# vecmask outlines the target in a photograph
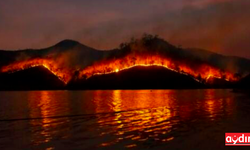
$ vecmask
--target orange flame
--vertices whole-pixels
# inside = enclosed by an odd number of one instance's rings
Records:
[[[131,54],[121,58],[110,59],[99,61],[91,65],[84,68],[80,71],[79,78],[88,78],[92,76],[106,74],[115,73],[127,69],[137,66],[145,66],[143,67],[152,66],[160,66],[179,73],[186,75],[192,76],[195,80],[200,81],[207,81],[211,77],[222,78],[228,81],[235,81],[237,80],[232,73],[228,72],[223,72],[219,69],[206,64],[196,64],[194,65],[185,63],[182,61],[178,61],[155,54],[156,55],[146,55],[148,54],[140,55]],[[38,66],[43,66],[49,70],[55,75],[62,81],[66,84],[71,80],[74,73],[77,69],[71,69],[59,64],[55,61],[51,59],[46,58],[37,58],[24,61],[16,62],[6,66],[2,67],[0,71],[3,72],[14,72]]]
[[[42,66],[46,68],[55,75],[62,81],[66,84],[71,78],[71,74],[69,70],[64,68],[61,68],[55,61],[48,59],[37,58],[35,59],[34,59],[23,61],[13,63],[9,65],[5,66],[1,68],[1,72],[14,72],[30,68],[38,66]]]
[[[84,77],[87,78],[96,75],[108,74],[117,72],[134,67],[139,66],[160,66],[176,72],[178,72],[186,75],[190,75],[195,79],[200,81],[201,79],[206,80],[207,80],[211,77],[218,78],[223,78],[228,81],[235,81],[237,80],[232,73],[228,72],[222,72],[221,70],[206,64],[196,64],[196,65],[192,67],[189,65],[179,61],[179,62],[173,60],[159,55],[128,55],[125,57],[116,59],[108,60],[104,60],[87,67],[80,72],[80,78]]]

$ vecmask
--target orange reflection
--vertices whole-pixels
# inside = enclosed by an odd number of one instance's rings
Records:
[[[115,90],[113,91],[96,91],[95,98],[96,112],[101,112],[102,108],[101,108],[103,100],[107,100],[108,104],[106,103],[109,107],[109,112],[117,112],[114,116],[106,117],[99,117],[98,123],[102,126],[109,126],[113,128],[107,131],[109,132],[102,132],[101,136],[110,134],[111,133],[121,137],[112,141],[106,142],[101,144],[101,146],[108,146],[116,143],[123,140],[128,139],[135,141],[144,141],[149,138],[153,138],[155,140],[160,140],[159,136],[163,134],[169,133],[173,124],[169,118],[174,117],[175,113],[170,109],[171,100],[169,100],[170,96],[173,92],[169,91],[159,90],[149,91],[151,90],[139,90],[133,91]],[[127,147],[132,147],[137,146],[133,143],[126,146]],[[145,133],[143,134],[138,134],[138,131]],[[130,111],[120,112],[124,110],[128,110]],[[101,95],[103,97],[97,97]],[[170,140],[174,138],[168,138]],[[153,109],[146,109],[151,108]]]
[[[209,115],[210,120],[215,120],[215,119],[221,112],[225,110],[225,107],[228,108],[226,109],[227,113],[230,113],[231,111],[230,107],[232,107],[231,104],[232,97],[230,95],[230,98],[225,98],[220,96],[220,90],[210,89],[209,90],[205,90],[205,101],[204,106],[206,111]],[[225,105],[228,104],[230,105]],[[229,92],[228,94],[230,94]]]
[[[210,115],[209,116],[211,119],[212,121],[214,119],[216,110],[215,109],[215,104],[214,100],[207,100],[206,102],[206,106],[208,111]]]
[[[35,128],[33,132],[33,142],[38,144],[52,142],[56,136],[60,135],[68,130],[75,130],[73,129],[65,128],[65,124],[69,121],[67,118],[61,122],[58,119],[46,118],[52,116],[59,116],[66,112],[68,115],[69,102],[73,104],[69,107],[77,109],[79,105],[81,110],[89,106],[92,112],[94,107],[95,113],[93,118],[90,122],[82,120],[79,121],[88,132],[89,126],[84,126],[85,123],[90,125],[97,132],[90,130],[87,135],[99,135],[101,142],[97,140],[100,146],[110,146],[119,143],[118,145],[126,143],[124,147],[130,148],[140,146],[140,142],[147,141],[168,142],[174,140],[176,137],[176,132],[186,132],[184,131],[178,131],[178,129],[186,129],[186,122],[192,123],[193,126],[203,127],[201,121],[214,121],[218,119],[218,114],[225,115],[232,113],[232,97],[229,93],[224,93],[219,90],[104,90],[98,90],[96,91],[80,91],[80,97],[84,92],[84,103],[79,104],[74,101],[68,101],[69,98],[66,91],[55,94],[55,91],[38,91],[29,93],[30,115],[33,118],[41,117],[43,119],[33,120],[30,122]],[[78,137],[84,136],[85,133],[79,132]],[[75,92],[72,92],[73,99],[77,97]],[[63,127],[59,125],[63,123]],[[96,142],[96,138],[92,140]],[[69,123],[74,124],[74,122]]]
[[[215,117],[218,110],[217,111],[216,107],[217,109],[216,104],[217,103],[219,102],[215,100],[215,90],[213,89],[209,90],[207,90],[205,91],[205,95],[207,99],[205,102],[205,106],[206,110],[209,114],[209,118],[212,120],[214,120],[214,116]]]
[[[51,99],[49,94],[51,94],[47,91],[42,91],[41,94],[40,109],[41,107],[41,117],[45,119],[42,119],[42,126],[44,130],[40,133],[45,136],[45,141],[43,142],[48,142],[50,141],[52,137],[50,133],[51,132],[46,132],[50,127],[52,120],[50,118],[46,118],[49,117],[51,104]]]
[[[56,92],[50,91],[31,91],[33,92],[29,92],[29,97],[28,95],[30,106],[30,118],[39,118],[37,119],[31,119],[30,123],[34,126],[39,126],[39,131],[41,132],[38,132],[34,131],[32,141],[34,144],[38,144],[50,142],[54,136],[55,132],[57,132],[57,131],[53,129],[57,128],[60,123],[54,121],[56,120],[50,117],[59,116],[63,114],[63,113],[55,109],[55,106],[59,106],[57,99],[60,98],[56,96],[59,95],[54,93]],[[68,103],[65,103],[65,101],[62,101],[65,108],[66,109],[60,110],[65,113],[68,107]],[[67,119],[63,121],[67,123]]]
[[[94,91],[93,97],[96,108],[96,112],[117,112],[115,113],[111,113],[104,116],[100,115],[98,119],[99,126],[105,129],[101,132],[100,136],[107,136],[114,135],[116,138],[101,143],[100,146],[109,146],[124,141],[133,141],[124,146],[127,147],[136,147],[140,141],[152,140],[164,142],[168,142],[174,139],[176,137],[169,133],[175,130],[175,125],[180,124],[186,120],[198,121],[200,117],[208,117],[208,121],[214,121],[219,113],[229,113],[225,111],[225,109],[230,111],[229,107],[231,100],[227,98],[222,98],[226,95],[219,90],[178,90],[180,91],[172,90],[136,90],[132,91],[128,90],[116,90],[112,91]]]
[[[121,95],[121,91],[119,90],[115,90],[112,92],[113,96],[112,107],[114,108],[112,108],[114,112],[122,111],[121,110],[121,101],[122,103]]]
[[[50,128],[50,124],[52,120],[49,118],[47,118],[51,112],[50,113],[51,102],[50,93],[47,91],[42,91],[38,92],[31,92],[29,93],[29,97],[31,105],[30,117],[32,118],[36,118],[39,117],[44,119],[38,120],[31,120],[31,124],[34,125],[41,125],[42,129],[39,135],[35,135],[33,143],[38,144],[48,142],[50,141],[52,136],[51,136],[50,132],[48,132],[46,131]],[[31,108],[41,108],[36,110]],[[32,107],[35,105],[36,107]],[[40,107],[37,107],[38,105]],[[40,136],[40,138],[37,137]],[[36,134],[38,134],[37,132]]]

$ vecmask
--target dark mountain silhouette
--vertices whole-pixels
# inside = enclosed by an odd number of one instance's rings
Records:
[[[87,79],[76,79],[72,81],[68,84],[68,89],[176,89],[199,88],[205,88],[205,85],[197,81],[190,76],[184,75],[167,69],[162,67],[154,66],[149,67],[145,67],[137,66],[139,67],[134,67],[130,69],[120,71],[120,72],[102,75],[93,76]]]
[[[58,77],[53,74],[48,70],[45,68],[41,66],[36,67],[12,73],[1,73],[0,76],[0,90],[47,90],[58,89],[62,89],[66,86],[64,84],[60,79],[59,81]]]
[[[78,45],[80,45],[80,43],[76,41],[68,39],[66,39],[56,44],[55,47],[70,48],[74,47]]]

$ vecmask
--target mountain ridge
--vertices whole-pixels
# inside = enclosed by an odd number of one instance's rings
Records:
[[[69,39],[65,39],[48,48],[36,49],[28,49],[13,51],[0,50],[0,67],[4,65],[8,65],[10,63],[14,61],[20,61],[28,59],[32,57],[43,57],[54,56],[56,57],[66,52],[68,56],[71,53],[78,53],[73,57],[82,57],[80,59],[86,61],[90,61],[84,66],[92,64],[95,61],[105,58],[111,55],[117,55],[117,53],[126,53],[126,47],[137,40],[132,40],[128,43],[122,43],[119,48],[108,50],[98,50],[87,46],[77,41]],[[205,61],[225,70],[229,70],[233,72],[238,72],[244,75],[249,72],[250,68],[250,60],[245,58],[233,56],[228,56],[220,54],[206,50],[193,48],[189,48],[187,49],[175,47],[174,45],[170,44],[166,41],[157,37],[150,37],[149,41],[146,46],[152,49],[160,49],[160,51],[167,52],[172,55],[174,53],[183,55],[187,55],[188,57]],[[146,41],[149,39],[141,39]],[[240,69],[236,71],[234,69]]]
[[[191,70],[185,70],[188,71],[195,71],[192,74],[194,78],[205,80],[205,78],[210,77],[210,73],[203,76],[201,71],[207,71],[203,67],[214,70],[213,68],[217,68],[217,76],[219,75],[223,79],[228,79],[234,76],[241,78],[249,74],[250,70],[250,60],[242,58],[227,56],[204,50],[188,49],[177,47],[156,36],[149,35],[145,35],[140,39],[132,39],[128,42],[120,44],[118,48],[106,51],[98,50],[84,45],[77,41],[66,39],[57,43],[50,47],[38,50],[31,50],[31,49],[19,51],[0,51],[0,70],[7,70],[6,66],[17,63],[21,65],[25,68],[26,64],[39,63],[32,66],[42,65],[43,63],[47,63],[43,65],[49,67],[52,72],[60,69],[60,72],[67,70],[66,72],[70,71],[71,78],[75,78],[74,76],[78,74],[82,71],[91,76],[91,68],[87,67],[92,66],[92,73],[97,74],[105,74],[105,72],[112,72],[112,68],[105,68],[107,67],[111,67],[112,62],[116,62],[113,67],[125,67],[124,64],[128,63],[132,65],[136,63],[140,65],[140,61],[144,63],[151,63],[146,61],[149,57],[152,64],[154,62],[159,65],[163,65],[163,58],[168,65],[164,68],[169,68],[180,73],[184,71],[185,66],[189,66]],[[225,76],[228,71],[233,74],[230,76]],[[98,69],[98,64],[104,67]],[[179,65],[185,65],[181,69]],[[64,79],[64,75],[58,76]],[[167,61],[171,61],[169,65]],[[145,60],[139,60],[143,58]],[[99,64],[103,62],[105,64]],[[87,68],[87,71],[83,70]]]

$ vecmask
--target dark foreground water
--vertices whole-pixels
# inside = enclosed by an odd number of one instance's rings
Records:
[[[231,90],[139,90],[132,91],[128,90],[113,90],[105,91],[99,90],[97,91],[33,91],[11,92],[0,92],[0,149],[74,149],[148,149],[239,149],[239,147],[225,147],[225,132],[250,132],[250,97],[245,94],[232,93]],[[240,147],[247,149],[248,147]]]

